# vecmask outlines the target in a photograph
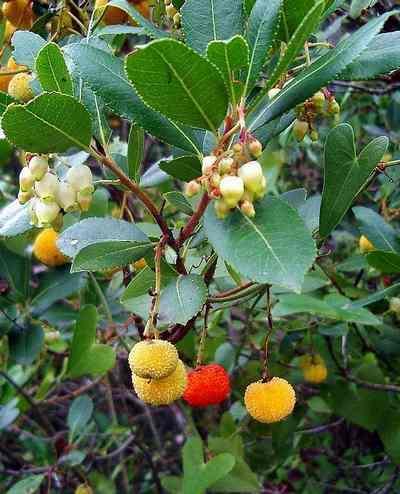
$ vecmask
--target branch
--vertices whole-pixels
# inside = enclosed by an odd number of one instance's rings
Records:
[[[184,243],[193,233],[205,211],[211,199],[210,198],[207,192],[205,192],[202,197],[195,212],[193,214],[186,225],[181,232],[177,243],[179,249]]]
[[[374,88],[352,82],[340,81],[335,81],[330,84],[335,86],[344,87],[354,90],[358,92],[362,92],[373,95],[384,95],[395,91],[400,88],[400,83],[396,83],[388,84],[386,88]]]

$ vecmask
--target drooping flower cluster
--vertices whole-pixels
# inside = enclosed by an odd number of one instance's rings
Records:
[[[218,218],[223,219],[235,208],[239,207],[243,214],[249,217],[255,216],[254,201],[264,198],[267,188],[267,183],[260,163],[253,159],[259,157],[262,153],[262,145],[254,139],[245,144],[236,143],[231,150],[221,156],[210,155],[203,158],[202,175],[199,179],[189,182],[186,187],[186,195],[190,197],[198,193],[202,188],[208,192],[210,196],[215,199],[214,206]]]
[[[88,166],[80,164],[69,169],[63,181],[49,168],[48,158],[44,156],[34,156],[29,159],[29,164],[21,170],[19,178],[20,191],[17,198],[22,205],[29,201],[31,216],[31,223],[39,228],[52,226],[57,229],[62,225],[63,212],[87,211],[90,206],[94,189],[92,172]]]

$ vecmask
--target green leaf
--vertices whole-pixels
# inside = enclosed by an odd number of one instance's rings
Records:
[[[388,137],[379,137],[370,142],[357,156],[353,128],[348,124],[341,124],[330,131],[326,140],[324,162],[325,160],[324,186],[322,198],[319,229],[321,237],[326,237],[340,222],[356,197],[365,184],[386,151],[388,146]]]
[[[29,204],[21,205],[18,200],[16,200],[0,210],[0,237],[13,237],[27,232],[34,228],[30,223],[30,219]]]
[[[173,120],[192,126],[210,130],[216,133],[227,112],[228,100],[225,84],[218,70],[208,61],[179,41],[168,39],[154,41],[137,50],[129,55],[126,60],[126,68],[128,76],[135,88],[146,104],[165,115]],[[151,66],[151,72],[147,68]]]
[[[42,47],[45,46],[46,42],[42,37],[37,34],[27,31],[17,30],[12,37],[11,43],[14,49],[13,54],[14,59],[18,64],[26,66],[31,69],[34,69],[35,61],[37,55]]]
[[[378,430],[379,436],[384,446],[386,452],[397,465],[400,464],[400,418],[396,409],[391,409],[386,412],[384,419],[378,426]]]
[[[375,251],[367,254],[366,258],[369,265],[370,265],[382,273],[387,274],[400,273],[400,255],[392,252]]]
[[[282,39],[286,42],[288,42],[304,19],[309,11],[315,6],[316,0],[283,0],[282,18],[281,27],[281,31]]]
[[[83,249],[89,245],[103,242],[122,241],[138,242],[142,243],[144,242],[148,243],[149,239],[142,231],[133,224],[126,221],[109,218],[88,218],[77,223],[66,229],[60,236],[57,242],[59,249],[68,257],[73,258]]]
[[[352,209],[357,221],[361,233],[367,237],[376,249],[389,252],[400,252],[400,241],[399,236],[395,229],[389,224],[376,212],[369,208],[358,206]]]
[[[159,29],[151,22],[140,14],[137,9],[132,6],[125,0],[111,0],[108,4],[109,7],[113,6],[125,11],[131,18],[135,20],[138,25],[142,27],[145,32],[150,36],[154,38],[165,38],[171,36],[169,32]]]
[[[70,96],[54,93],[43,93],[25,105],[15,104],[10,105],[2,117],[1,124],[8,139],[16,146],[33,153],[58,153],[66,151],[73,147],[88,149],[92,135],[92,125],[90,115],[83,105]]]
[[[130,178],[137,182],[139,181],[140,175],[140,171],[142,163],[144,156],[144,134],[143,129],[132,124],[130,131],[128,143],[128,153],[127,157],[128,163],[128,174]]]
[[[1,242],[0,244],[0,276],[8,281],[8,283],[14,295],[17,296],[20,301],[25,302],[29,294],[29,287],[31,271],[31,264],[29,258],[20,256],[6,248]]]
[[[164,197],[168,203],[179,211],[183,212],[185,214],[189,215],[193,214],[193,209],[191,205],[184,195],[180,192],[176,191],[172,191],[164,194]]]
[[[348,306],[350,309],[364,307],[372,304],[385,298],[396,296],[400,291],[400,283],[397,283],[389,287],[378,291],[366,297],[351,303]]]
[[[183,494],[203,494],[219,480],[227,475],[233,468],[235,464],[235,457],[228,453],[222,453],[215,456],[206,463],[204,463],[203,448],[201,439],[197,437],[190,437],[186,442],[182,450],[184,475],[183,480]]]
[[[105,374],[109,370],[115,365],[116,356],[112,347],[102,344],[95,344],[97,320],[97,309],[93,306],[85,306],[80,312],[75,327],[68,364],[68,373],[69,377],[74,378],[88,374],[93,376]]]
[[[201,164],[199,158],[196,156],[182,156],[175,159],[167,161],[161,161],[159,164],[160,169],[167,173],[169,175],[173,177],[183,181],[188,182],[200,176],[201,176]]]
[[[281,13],[282,0],[257,0],[251,12],[248,23],[247,34],[247,38],[250,49],[250,56],[249,69],[245,86],[246,92],[252,89],[259,76],[266,59],[268,52],[272,45],[277,34]]]
[[[67,419],[67,424],[70,430],[71,442],[75,438],[78,433],[84,431],[92,415],[94,406],[92,400],[89,396],[85,395],[81,395],[73,400],[69,409]]]
[[[165,287],[162,291],[161,295],[159,321],[163,324],[185,324],[201,310],[207,299],[207,288],[201,276],[197,275],[188,275],[186,276],[180,276]]]
[[[100,96],[109,108],[117,114],[133,121],[152,135],[163,141],[190,152],[199,152],[196,138],[193,130],[169,121],[157,112],[152,110],[145,105],[127,79],[124,70],[123,61],[109,53],[85,44],[71,44],[64,48],[65,53],[72,61],[75,70],[96,95]]]
[[[15,484],[8,490],[7,490],[6,494],[34,494],[39,488],[45,476],[43,475],[32,475],[19,481]]]
[[[241,36],[237,35],[227,41],[212,41],[207,48],[207,57],[221,72],[224,78],[226,84],[229,89],[231,102],[235,104],[240,94],[238,94],[238,89],[239,87],[234,72],[248,66],[249,60],[249,48],[245,39]]]
[[[195,50],[202,54],[206,51],[208,43],[211,41],[228,39],[237,34],[241,34],[243,30],[243,11],[242,0],[232,0],[228,2],[225,0],[211,0],[200,2],[197,0],[186,0],[181,10],[182,22],[186,43]]]
[[[273,72],[267,84],[267,88],[273,87],[279,80],[282,74],[286,72],[297,55],[303,48],[304,44],[315,30],[318,25],[322,13],[325,6],[325,0],[317,2],[306,12],[304,17],[300,21],[297,28],[290,39],[283,54]]]
[[[143,257],[150,251],[152,251],[151,244],[146,241],[142,242],[130,241],[105,241],[89,245],[80,250],[75,257],[71,268],[71,272],[88,271],[98,271],[111,269],[119,267],[125,266]]]
[[[49,92],[54,91],[68,95],[73,96],[73,88],[72,81],[70,76],[61,50],[56,43],[51,42],[44,46],[38,53],[35,64],[35,70],[38,76],[42,89]]]
[[[20,414],[20,412],[17,406],[19,401],[17,397],[8,402],[4,405],[0,405],[0,431],[8,428],[15,420]]]
[[[10,96],[8,94],[1,91],[0,92],[0,116],[3,115],[3,114],[9,105],[16,102],[16,100]]]
[[[353,61],[366,49],[371,41],[378,33],[389,16],[394,14],[389,12],[379,17],[373,19],[350,36],[343,40],[333,49],[318,59],[303,71],[281,90],[279,94],[272,100],[272,102],[259,112],[257,116],[252,122],[250,128],[253,131],[286,112],[298,104],[303,102],[324,86],[334,79]]]
[[[400,31],[386,33],[380,34],[374,37],[365,51],[340,74],[339,79],[344,80],[364,80],[373,79],[379,76],[390,72],[396,70],[400,67]]]
[[[69,297],[75,293],[79,292],[85,285],[87,280],[85,275],[79,274],[70,274],[68,269],[63,270],[54,270],[45,274],[40,280],[39,287],[32,300],[32,308],[34,315],[40,315],[55,303]]]
[[[44,341],[44,334],[41,326],[37,324],[31,324],[27,326],[15,328],[8,334],[8,340],[10,355],[11,358],[21,365],[30,365],[40,353],[42,349]]]
[[[284,294],[279,296],[279,301],[273,309],[273,315],[277,317],[285,317],[289,315],[304,313],[322,317],[339,321],[353,322],[368,325],[378,325],[381,323],[379,319],[366,309],[362,308],[353,308],[349,299],[336,295],[328,295],[322,300],[309,295],[301,294]]]
[[[217,253],[244,276],[254,281],[279,285],[292,290],[299,291],[303,282],[305,274],[311,266],[316,254],[313,239],[297,212],[285,202],[273,197],[268,197],[255,204],[256,214],[254,218],[249,218],[242,214],[240,210],[235,210],[224,220],[218,220],[214,213],[214,209],[211,205],[206,212],[204,224],[206,234]]]

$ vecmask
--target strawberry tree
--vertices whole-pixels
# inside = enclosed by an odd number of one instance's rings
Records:
[[[25,477],[8,492],[35,492],[48,478],[48,492],[111,492],[116,487],[124,492],[178,492],[264,492],[271,480],[258,445],[248,447],[254,472],[245,460],[244,439],[267,445],[280,462],[294,463],[299,450],[318,443],[307,442],[307,435],[354,424],[378,439],[386,478],[374,481],[382,493],[397,481],[400,456],[398,363],[393,361],[400,343],[394,329],[400,313],[398,194],[395,187],[397,158],[392,156],[400,140],[395,124],[387,131],[387,119],[395,112],[383,106],[371,113],[368,100],[396,89],[395,71],[400,67],[398,12],[390,5],[380,9],[372,4],[391,2],[315,0],[199,0],[60,2],[55,5],[37,1],[11,0],[3,3],[0,82],[1,152],[13,164],[17,182],[4,181],[4,202],[0,215],[1,331],[0,429],[47,438],[41,463],[34,447],[32,460],[4,459],[6,487],[18,464]],[[183,448],[183,473],[166,463],[164,454],[175,447],[161,440],[154,422],[158,407],[162,407],[164,435],[174,415],[190,437]],[[295,167],[282,168],[289,152],[312,167],[323,168],[322,194],[297,177]],[[150,447],[137,430],[135,407],[143,410],[155,439]],[[144,468],[131,455],[132,448],[144,456]],[[301,478],[301,492],[317,492]],[[355,256],[349,238],[361,237]],[[64,420],[68,434],[56,431]],[[97,465],[108,459],[108,470]],[[89,438],[97,433],[96,446]]]

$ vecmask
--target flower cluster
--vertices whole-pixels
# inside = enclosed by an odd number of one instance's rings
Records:
[[[262,153],[262,147],[258,140],[253,139],[246,144],[238,143],[234,144],[231,150],[221,156],[210,155],[203,158],[202,175],[199,179],[189,182],[186,186],[186,195],[190,197],[198,193],[202,188],[208,192],[210,196],[215,199],[214,206],[218,218],[223,219],[228,216],[229,212],[238,206],[244,215],[251,217],[255,216],[254,202],[264,197],[267,189],[267,183],[260,163],[253,159],[259,157]]]
[[[181,22],[181,15],[173,4],[171,0],[164,0],[166,14],[168,18],[172,19],[173,23],[175,27],[179,27]]]
[[[58,228],[62,225],[63,212],[87,211],[91,203],[93,190],[93,178],[90,168],[85,165],[78,165],[69,169],[64,180],[60,180],[57,175],[50,170],[47,157],[41,156],[31,156],[28,165],[21,170],[19,178],[20,191],[17,198],[22,205],[29,201],[31,216],[31,223],[39,228],[51,226]]]

